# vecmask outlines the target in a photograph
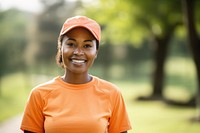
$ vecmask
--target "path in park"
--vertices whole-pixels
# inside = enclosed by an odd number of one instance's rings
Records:
[[[23,133],[20,129],[20,127],[22,115],[17,115],[19,116],[16,116],[1,123],[0,124],[0,133]]]

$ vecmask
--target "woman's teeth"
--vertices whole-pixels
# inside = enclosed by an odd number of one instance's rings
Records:
[[[73,59],[72,62],[77,63],[84,63],[86,61],[84,60],[77,60]]]

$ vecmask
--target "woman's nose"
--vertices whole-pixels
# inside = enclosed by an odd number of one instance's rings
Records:
[[[80,48],[75,48],[73,54],[78,55],[83,55],[84,53],[82,49]]]

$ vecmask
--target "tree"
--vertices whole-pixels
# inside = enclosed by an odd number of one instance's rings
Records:
[[[75,14],[76,9],[80,6],[80,2],[67,2],[64,0],[40,0],[43,6],[44,7],[42,12],[35,17],[35,31],[33,31],[30,35],[31,40],[35,41],[29,45],[29,47],[36,48],[35,52],[31,55],[34,57],[34,66],[36,65],[40,67],[40,66],[44,66],[44,64],[49,66],[53,64],[57,64],[55,62],[55,57],[57,50],[57,41],[60,30],[65,19]],[[49,70],[45,70],[46,73]]]
[[[180,4],[178,0],[173,1],[163,0],[158,0],[154,1],[150,1],[146,2],[139,1],[141,2],[133,1],[133,5],[134,4],[136,3],[139,8],[140,6],[141,11],[140,12],[136,17],[137,17],[137,21],[143,26],[147,28],[153,40],[155,50],[154,51],[154,56],[155,68],[153,74],[153,92],[151,96],[146,99],[162,99],[163,97],[163,91],[165,76],[164,68],[166,60],[168,54],[168,50],[171,37],[174,35],[174,32],[179,25],[182,24],[181,21],[181,8]],[[145,99],[147,98],[143,98],[141,99]]]
[[[194,61],[196,67],[198,83],[198,87],[196,97],[196,103],[198,111],[197,118],[196,116],[195,120],[200,121],[200,38],[198,36],[197,29],[195,25],[196,25],[195,8],[195,3],[197,4],[198,2],[194,0],[182,0],[182,5],[184,17],[184,21],[187,29],[188,35],[188,39],[190,48],[192,52]]]
[[[108,28],[104,30],[105,37],[111,37],[112,43],[116,43],[120,44],[129,43],[136,45],[144,40],[149,39],[153,40],[152,43],[154,48],[154,63],[155,69],[153,73],[153,92],[151,96],[147,98],[141,98],[144,99],[162,99],[163,97],[162,90],[163,92],[165,72],[164,71],[164,67],[168,52],[169,42],[175,31],[177,26],[182,24],[181,11],[181,5],[179,0],[150,0],[146,1],[132,0],[123,1],[117,0],[118,1],[110,0],[101,0],[99,7],[95,7],[97,11],[102,13],[100,14],[96,14],[95,9],[91,9],[89,15],[96,17],[97,20]]]
[[[2,11],[0,13],[0,28],[2,32],[0,32],[0,58],[1,62],[0,69],[0,81],[2,77],[2,76],[9,73],[18,71],[19,70],[23,70],[25,67],[24,52],[26,47],[27,41],[26,35],[27,31],[27,27],[28,23],[27,24],[29,14],[28,13],[24,13],[16,9],[8,9],[10,10]]]

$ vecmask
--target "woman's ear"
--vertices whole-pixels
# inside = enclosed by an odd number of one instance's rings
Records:
[[[98,54],[98,50],[96,50],[96,52],[95,59],[96,59]]]

